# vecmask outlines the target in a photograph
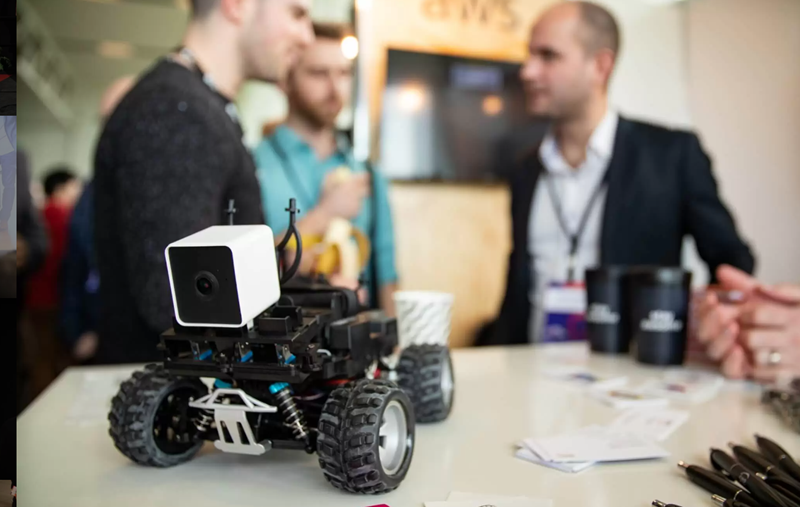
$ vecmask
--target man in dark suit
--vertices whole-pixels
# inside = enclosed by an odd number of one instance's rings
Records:
[[[510,257],[506,293],[499,320],[492,333],[482,333],[478,345],[539,342],[543,325],[542,296],[548,282],[581,281],[585,269],[597,264],[680,266],[683,239],[687,234],[694,237],[701,258],[707,263],[712,274],[720,264],[729,264],[751,273],[754,268],[754,257],[737,232],[733,219],[719,197],[710,161],[695,134],[630,120],[617,114],[608,104],[608,84],[619,50],[619,31],[613,15],[596,4],[575,1],[559,4],[545,12],[531,31],[528,58],[521,70],[530,115],[550,120],[550,129],[539,147],[523,157],[511,176],[513,250]]]

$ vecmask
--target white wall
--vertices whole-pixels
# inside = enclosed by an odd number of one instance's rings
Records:
[[[787,281],[800,282],[800,0],[694,0],[687,3],[691,108],[705,147],[713,158],[723,195],[731,205],[744,235],[756,251],[759,277],[769,282]]]
[[[41,108],[21,101],[18,105],[18,133],[19,145],[29,153],[32,177],[40,178],[56,164],[65,164],[82,177],[89,177],[93,165],[94,149],[100,126],[99,121],[99,100],[103,90],[99,88],[93,89],[82,88],[71,104],[76,114],[72,124],[64,126],[42,112]]]
[[[687,94],[687,51],[684,33],[684,13],[682,4],[659,4],[649,0],[600,0],[617,18],[621,32],[621,54],[611,83],[610,100],[622,113],[641,119],[677,127],[690,127],[692,123]]]

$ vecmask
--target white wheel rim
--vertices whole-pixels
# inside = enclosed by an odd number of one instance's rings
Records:
[[[449,408],[451,404],[454,387],[454,383],[451,362],[448,353],[448,355],[445,359],[442,369],[440,383],[441,381],[441,387],[444,405]]]
[[[408,441],[407,413],[404,407],[398,401],[393,400],[386,407],[383,414],[379,431],[379,455],[382,467],[385,473],[390,476],[396,474],[403,464],[407,449]]]

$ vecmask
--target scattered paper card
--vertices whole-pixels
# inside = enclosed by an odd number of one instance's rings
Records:
[[[604,462],[627,461],[661,458],[669,456],[669,452],[642,436],[628,433],[619,433],[603,427],[597,427],[592,430],[546,438],[532,439],[525,440],[525,445],[546,461],[559,462]]]
[[[644,383],[640,389],[643,393],[666,398],[677,402],[702,403],[715,397],[724,383],[724,379],[718,374],[708,372],[688,370],[690,371],[672,371],[665,373],[662,379],[652,379]]]
[[[515,456],[520,459],[536,464],[564,472],[569,473],[577,473],[590,467],[595,464],[592,462],[561,463],[546,461],[526,446],[523,445],[516,451]]]
[[[644,393],[639,390],[627,389],[622,389],[600,390],[594,389],[589,392],[591,396],[606,404],[618,409],[663,407],[669,404],[669,399]]]
[[[473,493],[457,491],[451,491],[447,499],[447,502],[476,500],[483,501],[488,501],[500,499],[509,500],[520,500],[518,499],[526,500],[526,497],[518,496],[513,496],[492,495],[480,493]]]
[[[506,496],[481,494],[453,491],[448,497],[446,506],[452,507],[452,502],[480,502],[480,505],[486,506],[489,505],[500,505],[496,502],[504,501],[502,502],[515,501],[528,503],[520,504],[529,507],[553,507],[553,500],[536,499],[520,496]]]
[[[548,369],[545,373],[547,377],[569,383],[578,386],[593,389],[614,389],[624,386],[627,382],[627,377],[621,376],[602,375],[594,373],[585,369],[569,367]]]
[[[689,419],[689,412],[682,410],[658,409],[633,409],[623,413],[608,426],[611,431],[636,434],[657,441],[664,441]]]
[[[442,501],[426,502],[424,507],[553,507],[553,502],[550,500],[540,500],[524,498],[492,497],[481,496],[477,499],[452,501]]]

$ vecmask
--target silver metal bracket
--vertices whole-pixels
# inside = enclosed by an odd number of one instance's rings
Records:
[[[247,420],[246,413],[274,413],[278,411],[277,407],[270,405],[250,396],[241,389],[225,388],[220,388],[205,396],[189,403],[191,407],[203,410],[213,410],[219,438],[214,444],[216,448],[224,452],[254,455],[261,455],[271,449],[271,442],[267,440],[260,442],[255,441],[252,428]],[[240,399],[242,403],[231,403],[231,397]],[[227,438],[225,433],[227,428]]]

